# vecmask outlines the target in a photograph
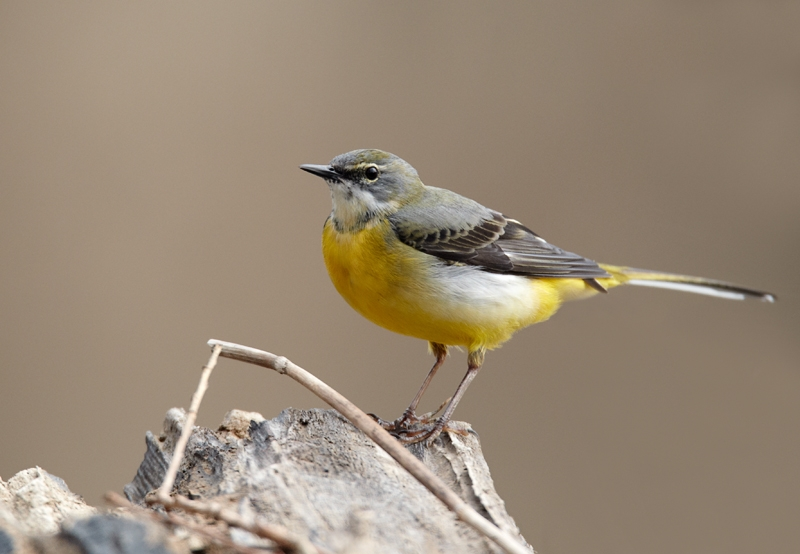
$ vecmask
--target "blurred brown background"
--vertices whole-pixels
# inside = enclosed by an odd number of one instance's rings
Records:
[[[566,307],[552,321],[520,333],[488,361],[455,414],[479,431],[497,486],[526,537],[542,553],[800,552],[800,293],[800,4],[793,2],[531,2],[508,3],[34,2],[0,1],[0,422],[0,477],[37,464],[60,477],[92,503],[131,480],[143,454],[145,430],[159,431],[167,408],[188,404],[212,337],[285,354],[369,410],[394,418],[406,407],[432,361],[421,342],[379,329],[353,312],[329,284],[320,253],[320,231],[331,205],[325,184],[296,168],[301,163],[325,163],[339,153],[364,146],[386,149],[413,163],[427,184],[451,188],[523,221],[553,243],[597,260],[720,278],[776,292],[778,304],[742,303],[634,287]],[[321,403],[290,380],[226,360],[214,375],[199,423],[215,427],[229,408],[256,410],[271,418],[286,406],[315,407]],[[451,393],[466,368],[464,353],[456,353],[437,378],[422,408],[430,408]]]

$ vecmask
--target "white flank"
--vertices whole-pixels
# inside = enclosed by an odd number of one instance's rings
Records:
[[[426,288],[416,293],[427,309],[435,311],[446,317],[474,322],[483,325],[493,326],[499,321],[518,321],[530,318],[539,307],[538,292],[527,277],[489,273],[473,266],[446,265],[437,263],[431,266],[429,277],[424,280]]]

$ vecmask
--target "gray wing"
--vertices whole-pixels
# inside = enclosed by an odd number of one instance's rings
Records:
[[[490,272],[537,277],[578,278],[591,280],[611,276],[593,261],[550,244],[517,221],[450,191],[427,186],[424,199],[410,208],[403,208],[389,218],[397,237],[405,244],[418,250],[445,260],[475,266]],[[598,283],[590,282],[591,286],[601,287]]]

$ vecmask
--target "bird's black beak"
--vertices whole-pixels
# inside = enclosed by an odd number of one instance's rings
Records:
[[[303,170],[328,180],[340,180],[341,176],[330,166],[326,165],[306,164],[298,166]]]

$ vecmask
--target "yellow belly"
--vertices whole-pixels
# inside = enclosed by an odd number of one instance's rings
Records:
[[[471,266],[449,265],[438,259],[399,242],[394,236],[388,221],[374,222],[356,233],[338,233],[328,220],[323,231],[323,254],[330,277],[337,290],[354,309],[372,322],[395,332],[446,345],[463,346],[470,350],[495,348],[510,338],[513,333],[523,327],[549,318],[566,298],[591,294],[581,279],[541,279],[488,273]]]

